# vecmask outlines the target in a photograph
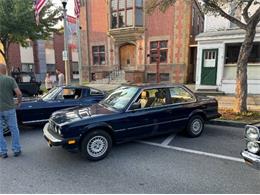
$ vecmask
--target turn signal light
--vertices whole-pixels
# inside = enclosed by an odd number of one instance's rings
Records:
[[[76,140],[70,140],[69,139],[68,144],[72,145],[70,144],[75,144],[76,142]]]

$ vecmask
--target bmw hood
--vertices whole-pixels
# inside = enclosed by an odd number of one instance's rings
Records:
[[[94,104],[94,105],[87,107],[76,107],[65,109],[58,111],[54,112],[51,117],[51,120],[58,124],[74,122],[80,120],[88,118],[96,117],[109,114],[116,112],[111,110],[110,110],[98,104]]]

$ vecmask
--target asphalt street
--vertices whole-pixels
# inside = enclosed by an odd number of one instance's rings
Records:
[[[13,157],[9,150],[9,159],[0,159],[0,193],[87,193],[237,193],[259,193],[260,189],[260,172],[253,169],[245,164],[241,158],[240,153],[245,146],[245,142],[243,138],[244,129],[239,128],[207,125],[203,134],[201,137],[192,139],[186,137],[181,134],[175,135],[169,135],[137,141],[119,145],[113,147],[109,156],[104,160],[97,162],[90,162],[82,159],[78,153],[71,153],[58,147],[49,148],[42,136],[41,128],[30,128],[26,127],[21,130],[21,141],[23,148],[23,155],[17,158]],[[10,137],[8,137],[9,145],[10,147]]]

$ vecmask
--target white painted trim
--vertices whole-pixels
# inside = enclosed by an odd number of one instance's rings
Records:
[[[176,137],[176,134],[172,134],[174,135],[171,135],[164,140],[161,144],[164,146],[166,146],[170,144],[172,140]]]
[[[200,86],[196,86],[196,90],[202,89],[203,90],[207,89],[212,90],[217,90],[220,88],[218,86],[206,85],[198,85]]]

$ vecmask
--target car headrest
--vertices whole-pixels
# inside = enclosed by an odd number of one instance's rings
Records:
[[[155,97],[159,99],[164,99],[165,97],[163,93],[158,91],[155,93]]]

